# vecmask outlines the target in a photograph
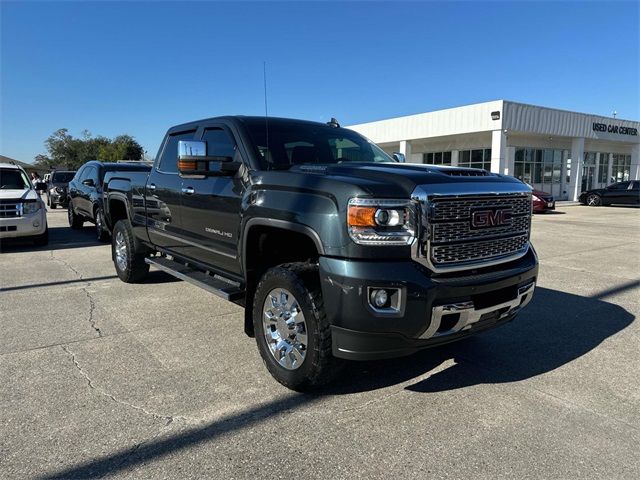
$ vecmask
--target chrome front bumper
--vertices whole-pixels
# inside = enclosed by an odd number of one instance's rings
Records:
[[[481,309],[476,309],[474,305],[473,301],[461,302],[450,304],[436,306],[432,308],[431,322],[428,328],[419,338],[426,339],[449,335],[472,328],[473,325],[481,320],[484,315],[495,313],[498,317],[494,318],[498,320],[514,315],[531,301],[535,287],[535,281],[518,288],[517,298],[506,302]],[[442,324],[443,317],[447,315],[459,315],[455,324],[449,329],[443,331],[439,331]]]

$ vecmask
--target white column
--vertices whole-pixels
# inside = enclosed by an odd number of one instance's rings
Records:
[[[399,153],[401,153],[405,155],[407,164],[408,163],[423,163],[420,161],[414,161],[412,154],[412,149],[411,142],[407,140],[404,140],[399,142]]]
[[[491,165],[491,172],[503,174],[506,168],[506,148],[507,140],[506,136],[502,130],[496,130],[492,132],[492,142]]]
[[[635,180],[640,180],[640,144],[636,144],[632,147],[631,158],[630,175],[630,179]]]
[[[515,147],[506,147],[506,162],[504,172],[505,175],[509,175],[513,176],[515,172]]]
[[[570,184],[568,190],[570,200],[576,201],[578,198],[581,191],[582,168],[584,156],[584,138],[572,138],[571,153],[571,167]]]
[[[608,157],[608,165],[607,174],[606,185],[608,185],[612,183],[611,179],[612,177],[613,169],[612,171],[613,163],[613,154],[609,152]]]
[[[452,150],[451,153],[451,166],[456,167],[458,166],[459,158],[459,150]]]
[[[601,180],[599,177],[599,168],[601,153],[597,151],[595,161],[595,177],[594,186],[595,188],[599,188],[599,182],[600,184]]]

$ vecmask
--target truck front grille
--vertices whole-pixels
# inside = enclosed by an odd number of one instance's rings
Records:
[[[434,268],[450,269],[470,267],[480,267],[484,264],[512,257],[525,252],[528,248],[531,219],[531,196],[528,193],[447,197],[434,196],[428,200],[428,238],[423,253]]]
[[[22,212],[21,203],[15,202],[2,202],[0,205],[0,218],[14,218],[22,216]]]

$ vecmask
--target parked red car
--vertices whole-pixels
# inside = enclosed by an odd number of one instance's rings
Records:
[[[555,210],[555,199],[551,194],[533,189],[532,191],[533,209],[533,213],[540,213]]]

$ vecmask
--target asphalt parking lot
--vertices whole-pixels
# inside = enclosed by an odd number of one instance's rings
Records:
[[[628,208],[565,206],[554,214],[534,216],[533,239],[541,260],[539,287],[532,303],[513,323],[459,343],[430,350],[404,359],[351,364],[336,384],[317,395],[294,394],[274,381],[263,366],[253,340],[242,334],[242,308],[156,271],[144,285],[126,285],[116,278],[108,246],[94,241],[91,227],[77,233],[66,226],[66,210],[49,211],[51,242],[45,249],[18,244],[4,248],[0,261],[0,478],[79,478],[109,476],[125,478],[637,478],[640,467],[640,321],[640,210]]]

